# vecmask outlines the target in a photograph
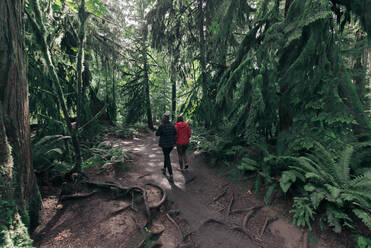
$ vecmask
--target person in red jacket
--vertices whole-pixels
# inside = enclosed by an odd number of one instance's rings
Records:
[[[177,132],[176,139],[176,143],[179,161],[180,169],[181,172],[183,170],[183,166],[184,164],[184,169],[188,169],[188,161],[186,151],[188,147],[189,141],[190,136],[191,138],[191,131],[190,127],[187,123],[183,121],[183,118],[180,114],[177,119],[177,124],[176,122],[175,127]]]

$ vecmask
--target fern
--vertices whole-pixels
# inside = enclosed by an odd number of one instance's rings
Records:
[[[318,144],[313,154],[309,154],[305,157],[301,157],[296,160],[300,166],[290,166],[291,169],[305,176],[305,184],[304,189],[309,196],[313,209],[316,210],[323,201],[327,210],[327,218],[328,224],[332,227],[335,232],[340,232],[343,227],[353,228],[351,219],[346,213],[348,208],[351,208],[353,212],[356,211],[355,215],[363,221],[367,226],[367,217],[360,209],[365,208],[369,209],[371,206],[371,172],[369,171],[352,179],[351,180],[350,165],[353,162],[352,157],[354,150],[352,146],[347,146],[342,153],[341,157],[337,161],[322,145]],[[296,204],[293,208],[303,208],[300,204]],[[283,182],[288,181],[286,173],[284,179],[282,179]]]
[[[312,230],[311,225],[311,221],[314,220],[314,215],[315,213],[311,205],[311,201],[308,198],[304,197],[294,197],[294,201],[293,208],[290,212],[290,213],[294,213],[293,219],[293,223],[298,226],[301,227],[308,227],[309,230]]]
[[[371,219],[370,215],[366,211],[359,209],[354,209],[352,210],[355,215],[360,219],[361,219],[364,224],[371,230]]]
[[[352,146],[348,146],[342,154],[342,156],[339,162],[338,163],[338,168],[336,171],[338,180],[344,185],[349,183],[350,175],[349,171],[350,169],[350,165],[351,157],[353,153],[354,150]]]

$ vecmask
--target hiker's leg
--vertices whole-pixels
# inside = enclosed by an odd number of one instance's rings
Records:
[[[188,168],[189,164],[188,165],[187,150],[188,146],[187,144],[183,146],[183,158],[185,167]]]
[[[183,160],[182,151],[182,147],[181,145],[177,145],[178,160],[179,160],[180,169],[183,169]]]
[[[165,165],[167,168],[170,175],[171,177],[173,173],[172,172],[171,162],[170,157],[170,153],[172,149],[172,147],[168,148],[164,148],[165,152],[164,151],[165,157]]]
[[[167,166],[166,155],[167,157],[166,152],[166,148],[162,148],[163,153],[164,157],[164,165],[162,169],[161,170],[164,176],[165,175],[166,177],[166,168]]]

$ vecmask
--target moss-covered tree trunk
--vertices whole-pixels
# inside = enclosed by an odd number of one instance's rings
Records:
[[[23,31],[23,14],[24,2],[21,0],[2,0],[0,3],[0,247],[30,247],[31,243],[25,226],[34,227],[37,223],[41,200],[32,166],[31,153],[30,137],[28,92],[26,74],[26,67],[24,58]]]

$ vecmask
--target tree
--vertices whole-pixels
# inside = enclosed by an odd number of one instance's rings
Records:
[[[26,66],[24,58],[23,14],[24,4],[22,0],[6,0],[0,2],[0,21],[1,25],[0,36],[0,52],[1,56],[0,67],[0,179],[0,246],[5,247],[31,247],[31,241],[28,236],[26,226],[32,228],[37,224],[41,201],[32,165],[31,154],[27,80],[26,77]]]

